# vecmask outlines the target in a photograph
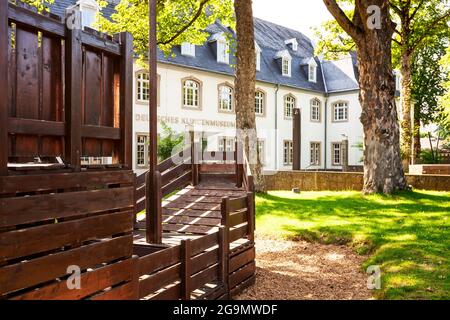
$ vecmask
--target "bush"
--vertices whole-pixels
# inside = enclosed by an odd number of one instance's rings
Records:
[[[163,129],[163,134],[158,136],[158,161],[162,161],[171,157],[175,148],[182,148],[184,145],[184,138],[182,134],[178,134],[172,129],[163,122],[160,123]]]
[[[439,154],[437,154],[437,155],[432,153],[431,150],[423,150],[420,154],[421,163],[424,164],[438,164],[442,163],[442,156]]]

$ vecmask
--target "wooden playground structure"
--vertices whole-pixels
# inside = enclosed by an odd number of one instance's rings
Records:
[[[254,204],[253,181],[245,154],[237,143],[233,152],[202,152],[193,132],[183,152],[160,163],[156,163],[156,86],[151,85],[150,122],[150,171],[137,177],[132,170],[132,95],[133,39],[127,32],[109,36],[90,29],[69,28],[79,18],[75,15],[65,19],[49,14],[39,14],[26,5],[0,0],[0,75],[0,126],[0,299],[89,299],[98,300],[123,299],[228,299],[253,282],[255,277],[254,220]],[[85,165],[81,157],[104,157],[110,159],[109,165]],[[150,79],[156,76],[156,47],[150,49]],[[79,287],[68,286],[74,270],[79,270]],[[150,24],[156,26],[155,10],[150,14]]]

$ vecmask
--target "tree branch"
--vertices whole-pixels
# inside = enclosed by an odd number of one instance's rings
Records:
[[[157,45],[165,45],[170,43],[177,39],[180,35],[193,25],[195,21],[199,18],[203,11],[204,6],[211,0],[202,0],[198,9],[196,13],[190,21],[179,30],[171,37],[167,40],[163,41],[159,41],[158,40]]]
[[[415,16],[418,12],[422,6],[425,2],[425,0],[422,0],[417,6],[412,14],[409,19],[410,19],[411,22],[413,20]]]
[[[450,10],[448,10],[445,14],[431,22],[428,26],[424,31],[421,37],[417,40],[412,48],[412,52],[413,51],[424,41],[422,40],[426,39],[428,35],[429,36],[432,30],[441,22],[447,19],[448,18],[450,18]]]
[[[357,27],[347,16],[339,6],[335,0],[323,0],[324,3],[330,13],[331,13],[338,23],[344,30],[350,36],[356,41],[360,40],[362,36],[362,30]]]

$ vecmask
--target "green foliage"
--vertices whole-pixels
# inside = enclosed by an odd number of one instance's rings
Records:
[[[160,136],[158,136],[158,154],[159,162],[169,158],[173,155],[173,151],[177,148],[181,148],[183,145],[184,137],[180,134],[176,134],[173,129],[163,122],[161,122],[161,126],[163,130],[163,134]]]
[[[426,149],[428,150],[422,150],[420,154],[420,159],[422,164],[438,164],[442,163],[442,158],[439,153],[436,156],[435,152],[431,152],[433,151]]]
[[[440,64],[447,74],[447,78],[444,83],[443,86],[445,90],[445,92],[442,96],[439,101],[439,105],[442,109],[443,110],[443,114],[442,125],[446,126],[446,127],[450,128],[450,46],[448,49],[447,47],[446,55],[441,59]]]
[[[169,54],[172,46],[179,45],[183,42],[188,42],[199,45],[204,43],[209,35],[204,31],[207,26],[213,23],[218,19],[226,25],[233,25],[233,0],[160,0],[158,2],[157,29],[157,41],[160,49]],[[148,8],[148,0],[144,1],[140,0],[122,0],[116,7],[117,13],[113,14],[110,21],[100,15],[96,26],[102,31],[112,33],[127,31],[133,35],[135,52],[137,53],[143,62],[148,50],[148,35],[149,31]],[[107,1],[101,0],[97,0],[101,6],[105,6]]]
[[[49,5],[53,4],[55,0],[22,0],[22,2],[26,3],[38,9],[38,12],[47,11],[48,11],[48,5]]]
[[[450,246],[450,192],[417,191],[399,193],[391,196],[379,195],[364,196],[359,192],[348,191],[338,192],[304,192],[300,194],[289,192],[270,192],[266,195],[258,195],[256,201],[256,226],[258,237],[269,237],[291,239],[301,239],[324,243],[347,244],[360,254],[370,254],[362,267],[364,271],[369,265],[380,265],[382,273],[382,289],[374,291],[375,297],[383,299],[449,299],[450,256],[447,251]]]

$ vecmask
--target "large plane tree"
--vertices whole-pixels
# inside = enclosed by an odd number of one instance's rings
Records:
[[[352,8],[353,16],[351,20],[335,0],[323,0],[327,8],[342,28],[352,39],[356,45],[358,60],[360,91],[359,98],[362,110],[361,119],[364,130],[364,185],[363,192],[368,193],[375,193],[379,192],[390,193],[408,188],[402,165],[399,140],[400,132],[395,100],[395,82],[392,76],[392,37],[395,31],[395,25],[390,17],[390,5],[389,0],[356,0]]]

